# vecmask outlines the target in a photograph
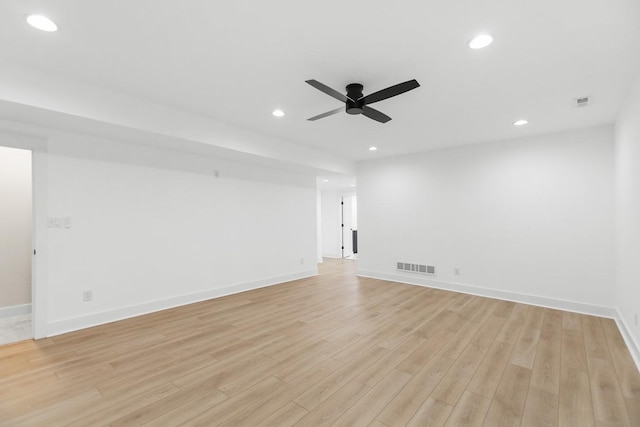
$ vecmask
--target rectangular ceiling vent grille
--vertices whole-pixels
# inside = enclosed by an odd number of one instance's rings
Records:
[[[401,262],[397,262],[397,267],[396,265],[397,270],[402,271],[415,273],[422,274],[435,275],[435,266],[430,266],[426,265],[409,263]]]
[[[575,98],[574,101],[574,107],[579,108],[585,107],[589,105],[590,103],[590,97],[588,96],[584,96],[586,97]]]

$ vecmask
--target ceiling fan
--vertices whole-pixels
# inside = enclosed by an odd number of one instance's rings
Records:
[[[362,114],[367,117],[376,121],[383,123],[389,122],[392,118],[379,111],[368,106],[370,104],[395,96],[416,88],[420,86],[415,79],[401,83],[373,93],[366,96],[362,94],[363,85],[358,83],[352,83],[346,86],[347,95],[345,95],[313,79],[305,82],[323,92],[345,103],[347,113],[353,115]],[[343,106],[334,110],[329,111],[307,119],[313,121],[342,112]]]

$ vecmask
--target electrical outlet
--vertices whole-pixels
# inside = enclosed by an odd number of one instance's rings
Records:
[[[82,295],[83,301],[84,302],[88,302],[93,300],[93,295],[92,290],[85,290]]]
[[[635,313],[635,317],[634,315],[635,319],[634,319],[635,321],[635,326],[638,327],[638,313]]]
[[[456,268],[458,267],[454,268],[454,274],[457,276],[461,275],[460,274],[460,268]]]
[[[304,263],[304,258],[301,258],[300,260],[300,264],[303,265]]]

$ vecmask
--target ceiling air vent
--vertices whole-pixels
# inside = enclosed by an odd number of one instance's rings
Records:
[[[575,98],[573,104],[575,108],[581,108],[590,105],[591,99],[589,96],[587,96],[583,97]]]

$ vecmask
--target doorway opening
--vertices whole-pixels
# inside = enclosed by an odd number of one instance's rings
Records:
[[[357,259],[358,250],[357,227],[357,198],[354,194],[350,196],[343,196],[341,199],[341,238],[342,258],[351,259]]]
[[[11,343],[33,338],[32,323],[32,265],[33,243],[33,208],[32,151],[30,150],[0,146],[0,198],[2,205],[0,212],[0,345]]]
[[[356,260],[359,253],[357,215],[357,189],[355,176],[326,176],[317,178],[317,206],[318,232],[317,237],[319,258],[318,262],[322,263],[324,258],[345,259]]]

